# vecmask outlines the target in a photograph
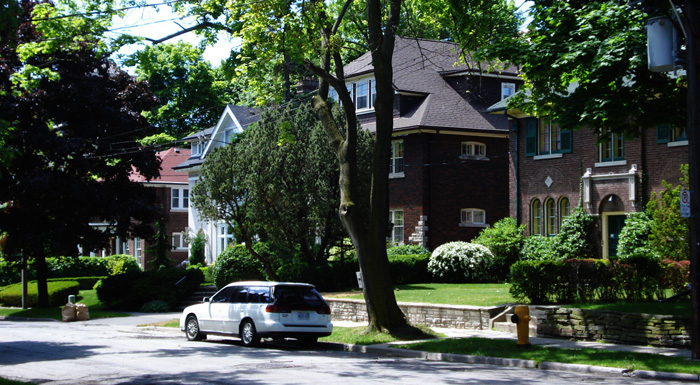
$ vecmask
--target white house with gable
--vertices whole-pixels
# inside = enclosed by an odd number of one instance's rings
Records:
[[[251,124],[257,121],[259,117],[259,109],[233,105],[227,105],[224,110],[216,126],[211,127],[183,138],[184,142],[189,142],[191,146],[191,154],[188,160],[174,167],[175,171],[188,173],[189,192],[199,180],[201,167],[205,161],[208,154],[215,148],[224,146],[229,143],[233,135],[242,132]],[[216,258],[233,240],[232,230],[227,224],[210,222],[201,219],[199,213],[190,204],[188,219],[188,228],[196,234],[201,228],[208,240],[205,252],[205,259],[208,265],[214,262]]]

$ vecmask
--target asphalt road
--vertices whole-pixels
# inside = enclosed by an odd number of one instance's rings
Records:
[[[486,365],[430,361],[345,352],[327,349],[322,345],[312,350],[304,350],[293,342],[279,344],[265,343],[259,348],[244,348],[237,339],[221,339],[214,337],[204,342],[188,342],[183,334],[174,329],[144,327],[99,320],[77,323],[43,322],[22,322],[0,321],[0,377],[46,384],[311,384],[403,384],[418,385],[451,384],[568,384],[572,383],[616,385],[653,384],[673,384],[673,382],[545,370],[516,368]]]

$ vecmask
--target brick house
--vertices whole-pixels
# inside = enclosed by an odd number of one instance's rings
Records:
[[[171,248],[168,254],[174,265],[178,265],[188,259],[188,246],[185,240],[187,231],[189,200],[189,189],[187,176],[176,172],[172,169],[190,156],[190,149],[171,148],[156,154],[161,160],[161,170],[159,178],[147,181],[140,174],[134,173],[129,177],[132,181],[141,183],[150,188],[154,188],[157,200],[160,204],[163,211],[165,231],[171,241]],[[153,258],[146,249],[153,244],[143,239],[136,238],[128,240],[128,244],[119,246],[126,249],[120,253],[134,255],[141,267],[150,268],[149,261]]]
[[[508,116],[511,126],[509,150],[510,196],[510,215],[527,226],[526,235],[552,236],[559,232],[562,219],[569,215],[572,208],[581,203],[586,212],[596,217],[595,230],[596,256],[605,258],[616,255],[618,237],[627,213],[643,211],[652,193],[662,191],[662,180],[675,184],[680,183],[680,165],[688,162],[688,142],[685,130],[666,126],[641,130],[637,139],[613,134],[601,139],[590,130],[567,130],[546,118],[529,116],[516,109],[507,109],[507,102],[503,101],[489,108],[489,112]]]
[[[514,93],[522,83],[515,68],[489,72],[477,69],[474,63],[460,64],[459,46],[454,43],[397,37],[393,56],[395,97],[394,102],[394,126],[390,172],[389,197],[390,221],[395,225],[387,240],[396,244],[421,244],[431,250],[446,242],[462,240],[470,241],[484,228],[509,215],[508,202],[508,150],[509,136],[507,117],[487,114],[486,109],[491,105]],[[374,86],[371,58],[369,52],[345,66],[346,81],[357,110],[358,119],[364,128],[375,131],[375,118],[373,106]],[[337,95],[332,89],[328,96],[337,100]]]
[[[184,160],[190,157],[190,149],[171,148],[156,154],[161,161],[161,170],[159,178],[148,181],[134,170],[130,176],[131,182],[142,183],[147,187],[154,188],[156,199],[163,212],[165,232],[171,241],[171,248],[168,253],[168,257],[172,260],[174,265],[178,265],[188,259],[188,247],[185,240],[188,221],[189,191],[187,175],[175,173],[173,168]],[[154,244],[142,238],[122,239],[118,237],[112,240],[108,248],[90,252],[90,256],[105,256],[115,254],[125,254],[134,256],[141,268],[147,269],[151,267],[149,262],[152,258],[147,249]],[[91,226],[106,226],[106,223],[94,222]]]

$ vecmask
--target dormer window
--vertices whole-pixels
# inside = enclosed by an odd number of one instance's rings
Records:
[[[356,111],[368,111],[373,109],[376,99],[376,83],[373,78],[365,78],[355,81],[346,83],[347,90],[351,99],[355,105]],[[339,102],[338,92],[330,87],[328,95],[328,99],[332,99]]]
[[[515,83],[501,83],[501,100],[502,100],[514,94],[516,90],[516,86]]]
[[[191,156],[194,156],[202,154],[204,148],[205,142],[201,141],[191,142]]]

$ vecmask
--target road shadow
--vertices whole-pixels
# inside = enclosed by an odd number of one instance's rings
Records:
[[[32,362],[51,361],[70,359],[77,359],[95,355],[96,350],[104,348],[104,346],[88,345],[81,345],[70,343],[44,342],[36,341],[12,341],[10,342],[0,342],[0,365],[12,365]]]

